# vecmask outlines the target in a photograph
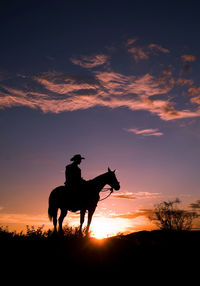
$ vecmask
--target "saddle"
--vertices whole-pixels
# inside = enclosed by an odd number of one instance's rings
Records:
[[[73,188],[65,184],[64,188],[66,193],[66,199],[69,203],[69,207],[68,205],[70,211],[75,212],[79,210],[80,210],[84,203],[85,199],[85,195],[84,191],[81,190],[81,186],[79,187],[80,186],[73,187]]]

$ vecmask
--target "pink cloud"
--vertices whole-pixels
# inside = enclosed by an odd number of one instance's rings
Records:
[[[125,76],[121,74],[112,72],[97,72],[96,75],[97,79],[99,80],[101,85],[109,91],[109,93],[120,94],[133,94],[147,96],[152,96],[157,94],[163,94],[170,90],[173,86],[171,82],[170,83],[170,84],[165,80],[160,81],[160,79],[155,79],[152,75],[148,74],[148,73],[142,76],[136,78],[135,76]]]
[[[126,131],[137,134],[137,135],[148,136],[162,136],[163,134],[163,133],[158,131],[158,129],[146,129],[140,130],[136,128],[128,128],[130,129],[126,129]]]
[[[176,82],[178,85],[183,86],[190,86],[194,84],[194,81],[190,79],[180,78],[178,78]]]
[[[148,218],[153,215],[153,210],[149,209],[140,209],[138,210],[125,213],[113,214],[112,213],[111,217],[116,218],[128,219],[132,220],[137,218],[141,216],[144,216]],[[141,221],[140,222],[141,224]]]
[[[126,199],[131,200],[136,199],[136,198],[133,193],[129,192],[117,192],[119,193],[115,193],[113,196],[114,198],[121,199]]]
[[[125,45],[128,46],[133,45],[137,40],[137,38],[130,38],[126,41]]]
[[[152,43],[146,46],[140,47],[142,46],[137,46],[135,45],[136,39],[132,38],[134,39],[129,39],[126,44],[129,53],[132,54],[132,55],[136,62],[139,60],[147,60],[151,54],[156,54],[157,52],[161,52],[166,54],[171,52],[169,50],[165,48],[160,45],[159,45]]]
[[[96,87],[96,86],[91,84],[85,83],[79,83],[74,80],[68,79],[67,81],[66,79],[64,83],[54,83],[53,81],[40,77],[35,77],[35,80],[44,86],[46,89],[56,93],[63,94],[67,94],[71,92],[75,92],[77,91],[95,89]]]
[[[191,102],[194,103],[199,104],[200,106],[200,95],[196,96],[190,99]]]
[[[9,92],[9,94],[1,93],[0,100],[0,107],[24,106],[27,106],[34,109],[39,107],[44,113],[48,112],[59,113],[65,111],[72,111],[80,109],[87,109],[92,107],[98,104],[94,97],[94,102],[92,102],[90,95],[79,95],[73,94],[70,96],[67,95],[63,98],[56,97],[58,98],[53,97],[47,93],[39,93],[38,92],[39,96],[31,96],[38,93],[32,92],[28,92],[10,88],[3,87]],[[56,90],[59,94],[63,94],[63,88],[61,85],[59,90],[58,86],[52,88],[52,85],[48,86],[45,81],[45,86],[46,88],[50,87],[49,91]]]
[[[194,62],[196,60],[196,56],[191,54],[185,54],[181,56],[181,59],[185,62]]]
[[[192,96],[200,95],[200,87],[192,87],[188,89],[189,94]]]
[[[119,199],[127,199],[131,200],[140,199],[146,199],[159,198],[161,195],[161,193],[142,192],[134,192],[136,193],[130,192],[118,192],[113,194],[113,197]]]
[[[132,47],[128,49],[128,52],[131,53],[136,62],[139,60],[145,60],[149,58],[148,52],[143,49],[145,48],[139,47]]]
[[[108,61],[108,56],[107,56],[103,54],[96,54],[98,55],[90,56],[83,56],[78,59],[79,58],[71,58],[71,62],[76,65],[78,65],[82,67],[90,69],[104,64]]]
[[[200,87],[190,87],[188,90],[189,95],[191,96],[190,101],[192,103],[194,103],[200,105]]]
[[[5,85],[1,85],[0,94],[0,107],[25,106],[32,108],[38,108],[45,112],[52,112],[56,113],[91,108],[97,106],[104,106],[110,108],[119,108],[123,107],[132,110],[143,110],[151,113],[166,121],[184,118],[200,117],[200,107],[192,110],[182,108],[178,110],[177,105],[169,100],[168,94],[176,84],[183,86],[191,85],[188,92],[191,97],[190,103],[199,104],[199,89],[192,86],[193,82],[192,80],[180,78],[177,81],[173,76],[172,69],[165,69],[157,76],[147,73],[139,76],[133,75],[127,75],[109,70],[105,71],[92,71],[90,77],[78,76],[70,76],[60,72],[48,72],[30,77],[22,75],[20,75],[20,84],[22,76],[26,82],[15,88],[10,87]],[[107,57],[101,57],[90,57],[80,58],[82,64],[89,64],[90,68],[107,62]],[[149,44],[144,52],[148,55],[154,51],[160,51],[164,53],[168,53],[167,49],[155,44]],[[130,39],[127,43],[127,48],[133,48],[137,39]],[[162,136],[158,130],[152,130],[151,136]],[[136,134],[142,130],[135,130]],[[144,131],[143,136],[148,135]]]
[[[178,119],[189,118],[199,117],[200,115],[200,109],[194,110],[196,111],[191,111],[186,109],[182,110],[176,110],[173,105],[173,104],[167,101],[155,101],[154,104],[155,107],[153,111],[151,112],[154,113],[155,111],[160,118],[166,121]],[[157,109],[156,107],[157,105]]]
[[[162,46],[155,44],[151,43],[153,44],[149,44],[148,47],[150,50],[154,51],[158,51],[164,53],[169,53],[171,52],[167,49],[162,47]]]
[[[135,76],[129,76],[113,72],[95,72],[93,76],[90,80],[82,79],[79,77],[67,77],[63,74],[53,74],[53,73],[36,76],[31,79],[38,83],[41,87],[37,90],[16,89],[3,86],[5,92],[1,91],[0,104],[1,107],[24,106],[28,106],[31,108],[39,108],[44,112],[52,112],[57,113],[65,111],[71,111],[81,109],[87,109],[96,106],[103,106],[113,108],[125,107],[134,110],[144,110],[157,115],[164,120],[170,120],[182,118],[188,118],[200,116],[200,111],[180,110],[176,110],[173,104],[166,98],[158,99],[154,96],[164,94],[172,89],[174,81],[169,71],[163,71],[160,76],[156,78],[149,74],[137,77]]]

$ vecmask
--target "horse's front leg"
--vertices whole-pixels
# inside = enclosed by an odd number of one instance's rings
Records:
[[[86,231],[86,235],[88,235],[91,222],[92,218],[93,215],[96,208],[96,207],[88,210],[88,219]]]
[[[86,210],[81,210],[80,213],[80,225],[79,232],[82,236],[82,224],[83,226],[85,216]]]
[[[61,213],[59,219],[59,231],[62,232],[63,231],[62,228],[62,224],[64,219],[67,214],[67,209],[61,209]]]

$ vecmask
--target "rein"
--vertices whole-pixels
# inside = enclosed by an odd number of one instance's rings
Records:
[[[98,200],[101,201],[102,201],[108,198],[113,192],[113,188],[104,188],[100,191],[102,192],[105,192],[109,190],[110,192],[105,198]]]

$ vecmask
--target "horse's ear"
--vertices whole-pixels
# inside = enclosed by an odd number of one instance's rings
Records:
[[[115,173],[116,172],[116,168],[113,172]]]
[[[108,166],[108,172],[111,172],[110,168]]]

